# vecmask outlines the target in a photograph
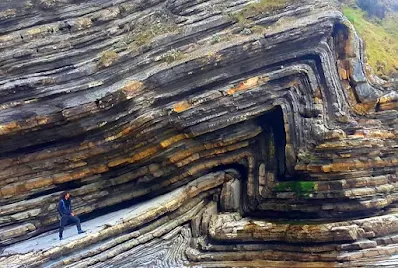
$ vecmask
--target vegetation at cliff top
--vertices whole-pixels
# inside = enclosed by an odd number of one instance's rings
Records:
[[[353,6],[344,5],[343,8],[343,13],[354,26],[359,35],[365,41],[365,51],[369,64],[377,75],[381,76],[390,75],[393,73],[397,73],[398,69],[398,30],[397,26],[398,16],[395,12],[387,14],[383,20],[375,17],[370,18],[366,13],[360,9]]]

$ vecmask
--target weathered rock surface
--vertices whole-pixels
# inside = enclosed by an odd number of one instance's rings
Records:
[[[369,258],[375,261],[398,252],[398,219],[396,215],[398,172],[398,92],[376,84],[365,75],[362,57],[363,45],[351,25],[342,15],[333,1],[259,1],[192,1],[188,0],[108,1],[41,0],[37,1],[2,1],[0,5],[0,223],[0,267],[43,266],[47,267],[128,266],[130,256],[141,255],[134,265],[160,265],[172,267],[186,264],[213,267],[243,266],[294,267],[354,267]],[[90,229],[89,234],[61,242],[52,240],[58,221],[55,205],[62,190],[71,191],[76,212]],[[120,219],[109,220],[106,215],[127,209]],[[173,242],[190,244],[184,250]]]

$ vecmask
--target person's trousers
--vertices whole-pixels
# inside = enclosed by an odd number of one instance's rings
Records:
[[[80,220],[78,217],[70,215],[65,215],[61,217],[60,222],[59,237],[62,238],[64,227],[70,222],[71,222],[75,223],[78,231],[79,232],[81,231],[81,227]]]

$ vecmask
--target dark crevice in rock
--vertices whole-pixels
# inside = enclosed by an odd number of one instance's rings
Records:
[[[247,182],[248,172],[247,167],[241,163],[230,163],[232,164],[220,165],[219,165],[210,169],[208,172],[211,173],[213,173],[221,171],[233,170],[237,171],[240,175],[241,180],[245,182],[246,180]]]
[[[12,138],[12,139],[9,138],[4,141],[0,147],[2,151],[0,158],[9,157],[14,157],[20,155],[26,154],[30,154],[44,149],[48,149],[52,148],[57,147],[62,143],[71,144],[77,144],[85,140],[88,134],[89,133],[76,133],[76,136],[68,137],[63,137],[66,136],[73,135],[73,132],[65,133],[60,132],[56,134],[55,133],[47,134],[31,132],[26,134],[22,136],[23,142],[19,142]],[[28,143],[35,144],[30,146],[26,146]],[[21,137],[17,138],[20,141]]]
[[[256,119],[256,120],[265,132],[267,128],[271,127],[273,135],[272,134],[273,142],[275,146],[275,153],[274,151],[276,162],[276,167],[275,167],[278,179],[279,180],[283,180],[286,176],[285,172],[286,170],[286,160],[285,162],[286,157],[285,153],[286,141],[286,133],[284,127],[284,122],[282,109],[278,105],[274,110],[264,114]]]
[[[346,59],[348,55],[347,54],[347,46],[349,39],[349,30],[347,26],[343,24],[337,23],[334,26],[332,36],[333,36],[335,51],[337,55],[337,59]]]
[[[48,195],[59,192],[66,191],[70,191],[78,188],[85,184],[79,181],[71,181],[60,184],[54,184],[55,186],[54,188],[46,190],[47,191],[41,191],[37,193],[30,195],[25,199],[28,200],[29,200]]]

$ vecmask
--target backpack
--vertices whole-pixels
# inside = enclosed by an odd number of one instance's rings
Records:
[[[60,202],[58,202],[57,207],[57,212],[59,213],[60,217],[62,217],[62,213],[60,207]]]
[[[59,204],[58,202],[57,209],[59,216],[62,216],[61,209],[59,208]]]

